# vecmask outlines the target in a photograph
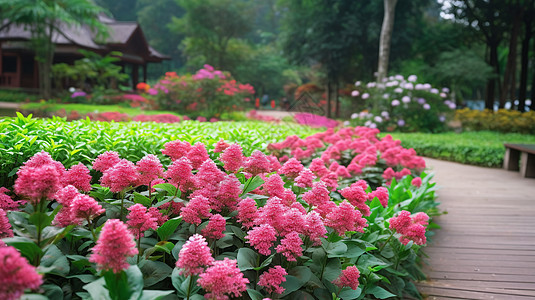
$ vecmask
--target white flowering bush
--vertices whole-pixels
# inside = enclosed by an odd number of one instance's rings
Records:
[[[382,130],[391,131],[395,130],[404,131],[437,132],[443,131],[447,128],[446,123],[456,106],[450,98],[449,88],[436,89],[428,83],[417,83],[417,75],[410,75],[407,79],[400,75],[396,75],[385,79],[382,83],[370,82],[363,85],[359,80],[355,84],[356,88],[351,95],[359,101],[364,101],[367,107],[366,111],[352,113],[350,124],[354,126],[365,126]]]

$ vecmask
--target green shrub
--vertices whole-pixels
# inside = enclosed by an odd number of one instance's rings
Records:
[[[535,134],[535,111],[523,112],[501,109],[496,112],[487,109],[482,111],[478,110],[472,110],[468,108],[455,111],[455,120],[460,121],[462,126],[463,130],[474,131],[488,130],[506,133],[520,133]]]
[[[535,135],[507,134],[492,132],[474,132],[428,134],[420,133],[392,133],[393,138],[402,140],[402,146],[409,148],[414,148],[419,155],[463,163],[468,164],[490,167],[501,167],[502,165],[505,152],[504,143],[535,143]]]
[[[12,186],[15,173],[22,163],[41,150],[49,152],[55,160],[61,161],[67,168],[79,162],[87,165],[102,152],[113,150],[118,152],[122,157],[136,162],[146,154],[157,154],[164,162],[168,159],[161,154],[161,150],[166,142],[178,139],[192,143],[202,142],[209,148],[221,138],[229,142],[239,142],[242,146],[245,154],[249,156],[254,149],[265,149],[268,143],[278,142],[284,140],[286,136],[295,134],[304,137],[317,131],[310,128],[297,125],[290,127],[258,122],[227,122],[201,123],[193,121],[187,121],[173,124],[132,122],[128,123],[102,122],[92,122],[88,120],[81,120],[69,122],[59,118],[47,119],[35,119],[18,114],[17,118],[7,118],[0,122],[0,186]]]
[[[0,102],[21,102],[36,101],[40,98],[39,97],[38,95],[25,93],[21,91],[15,90],[8,90],[0,89]]]

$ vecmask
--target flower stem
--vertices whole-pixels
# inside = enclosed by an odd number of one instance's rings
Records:
[[[91,221],[89,217],[87,217],[87,221],[89,226],[89,228],[92,234],[93,238],[93,240],[96,242],[97,241],[97,237],[95,233],[94,226],[94,225]]]
[[[124,191],[121,191],[120,194],[121,199],[120,212],[119,220],[123,221],[123,211],[124,207],[125,193]]]
[[[190,275],[189,280],[190,278],[190,280],[187,292],[187,300],[191,299],[190,298],[191,291],[193,287],[193,275]]]
[[[322,267],[320,279],[320,281],[323,280],[324,271],[326,266],[327,260],[327,255],[326,253],[325,257]]]
[[[141,238],[139,235],[137,242],[138,253],[137,258],[137,263],[139,263],[141,254],[141,249],[140,244],[141,244],[140,240],[141,242]]]
[[[391,234],[384,244],[383,244],[379,250],[379,253],[382,252],[382,251],[386,245],[387,243],[388,245],[388,243],[394,234],[394,231],[392,231]]]

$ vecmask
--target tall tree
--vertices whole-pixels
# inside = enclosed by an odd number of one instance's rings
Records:
[[[535,23],[532,16],[535,15],[535,0],[527,1],[526,10],[524,13],[523,21],[524,27],[524,36],[522,41],[521,56],[521,61],[520,65],[521,67],[519,85],[519,91],[518,98],[519,102],[518,109],[520,112],[525,111],[525,105],[527,93],[528,70],[529,68],[529,58],[530,46],[533,33],[535,30]],[[531,91],[532,99],[534,99],[533,86]]]
[[[173,18],[171,27],[173,31],[184,34],[186,38],[183,42],[184,52],[189,59],[193,56],[203,56],[203,60],[218,68],[232,71],[230,66],[229,47],[239,45],[238,39],[242,38],[251,30],[252,18],[251,8],[248,1],[240,0],[207,0],[203,1],[193,0],[177,0],[177,3],[185,10],[185,14],[179,18]]]
[[[378,65],[377,78],[378,82],[382,82],[383,78],[387,75],[390,52],[390,47],[392,35],[393,27],[394,27],[395,9],[398,0],[384,0],[384,15],[383,22],[381,30],[378,61]]]
[[[89,0],[0,0],[0,7],[1,17],[9,21],[4,27],[8,27],[12,25],[22,25],[31,31],[31,40],[30,44],[32,49],[35,53],[35,58],[38,64],[39,70],[39,78],[40,92],[45,99],[51,97],[51,69],[55,50],[55,46],[53,42],[53,37],[58,34],[64,34],[61,29],[61,24],[72,26],[88,25],[93,29],[98,30],[101,34],[105,34],[106,29],[97,19],[98,14],[102,12],[101,8],[95,5]]]

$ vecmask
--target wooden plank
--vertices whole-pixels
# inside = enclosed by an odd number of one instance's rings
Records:
[[[442,281],[425,281],[417,282],[416,285],[429,286],[457,287],[464,288],[469,288],[473,287],[479,289],[492,288],[496,288],[510,290],[519,290],[526,291],[526,293],[530,293],[535,292],[535,285],[530,283],[503,282],[474,281],[450,280],[444,280]]]
[[[471,273],[449,272],[443,271],[439,272],[431,271],[427,274],[430,279],[445,279],[462,280],[485,281],[494,281],[515,282],[519,282],[535,284],[535,275],[524,275],[502,274],[480,274],[476,272]]]
[[[514,295],[505,291],[501,292],[477,291],[465,290],[457,288],[457,289],[439,287],[435,287],[419,286],[421,293],[428,296],[428,299],[436,299],[430,297],[435,296],[447,296],[452,297],[456,299],[480,299],[484,300],[489,299],[499,299],[522,300],[533,299],[533,297],[524,295]]]
[[[434,272],[444,272],[467,273],[472,273],[476,272],[479,274],[511,275],[528,275],[535,276],[535,270],[532,268],[514,267],[492,266],[485,266],[476,264],[468,265],[469,264],[461,265],[455,265],[444,263],[439,262],[439,264],[435,263],[426,270]]]
[[[504,144],[505,147],[517,150],[524,152],[535,154],[535,144],[509,144],[508,143]]]

